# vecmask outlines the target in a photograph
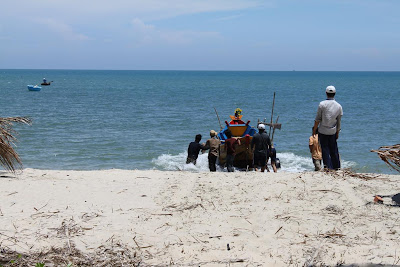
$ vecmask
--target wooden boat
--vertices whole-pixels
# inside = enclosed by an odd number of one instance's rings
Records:
[[[236,153],[234,161],[234,166],[238,168],[253,168],[253,152],[251,149],[251,141],[253,137],[256,132],[256,129],[250,126],[250,121],[244,122],[242,119],[241,110],[237,109],[234,116],[230,116],[231,120],[229,123],[225,121],[226,126],[218,133],[218,137],[221,141],[219,153],[219,166],[225,166],[226,162],[226,154],[227,156],[225,141],[227,137],[224,132],[229,129],[232,133],[232,137],[240,140],[241,145],[236,145]]]
[[[42,82],[41,85],[43,86],[47,86],[51,85],[52,80],[51,82]]]
[[[36,86],[32,85],[27,85],[29,91],[40,91],[41,90],[41,86],[35,85]]]

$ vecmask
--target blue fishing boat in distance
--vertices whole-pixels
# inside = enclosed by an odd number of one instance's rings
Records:
[[[42,87],[37,85],[27,85],[29,91],[40,91]]]

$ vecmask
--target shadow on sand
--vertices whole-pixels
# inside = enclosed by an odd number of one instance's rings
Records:
[[[13,174],[8,172],[0,172],[0,178],[15,178],[17,177]]]

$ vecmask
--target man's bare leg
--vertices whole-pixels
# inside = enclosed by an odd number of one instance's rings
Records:
[[[274,172],[275,172],[276,174],[277,170],[275,162],[272,162],[271,164]]]

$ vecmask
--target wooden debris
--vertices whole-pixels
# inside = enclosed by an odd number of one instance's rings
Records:
[[[344,168],[346,169],[342,169],[339,171],[327,169],[324,169],[323,172],[336,178],[343,178],[350,177],[357,178],[365,180],[379,179],[384,180],[384,178],[380,178],[381,175],[379,174],[372,174],[360,173],[356,173],[350,169],[348,168]]]
[[[85,253],[77,249],[72,241],[69,248],[68,244],[64,247],[57,248],[53,247],[46,251],[42,251],[23,253],[5,248],[2,248],[0,260],[0,265],[4,265],[13,262],[11,266],[40,266],[36,264],[41,262],[45,266],[139,266],[142,260],[137,256],[137,252],[118,242],[115,242],[110,244],[106,243],[98,248],[93,252],[89,253]],[[104,265],[106,261],[108,263]]]
[[[208,237],[211,238],[209,239],[216,238],[220,239],[222,236],[223,235],[218,235],[216,236],[212,236]]]
[[[344,234],[336,233],[328,233],[324,234],[321,234],[319,235],[325,238],[338,237],[342,237],[346,236]]]
[[[380,158],[391,168],[399,172],[400,172],[400,144],[395,144],[397,145],[389,146],[381,146],[379,149],[375,150],[371,150],[371,152],[373,152],[377,153]]]
[[[284,227],[282,226],[274,233],[276,234]]]

